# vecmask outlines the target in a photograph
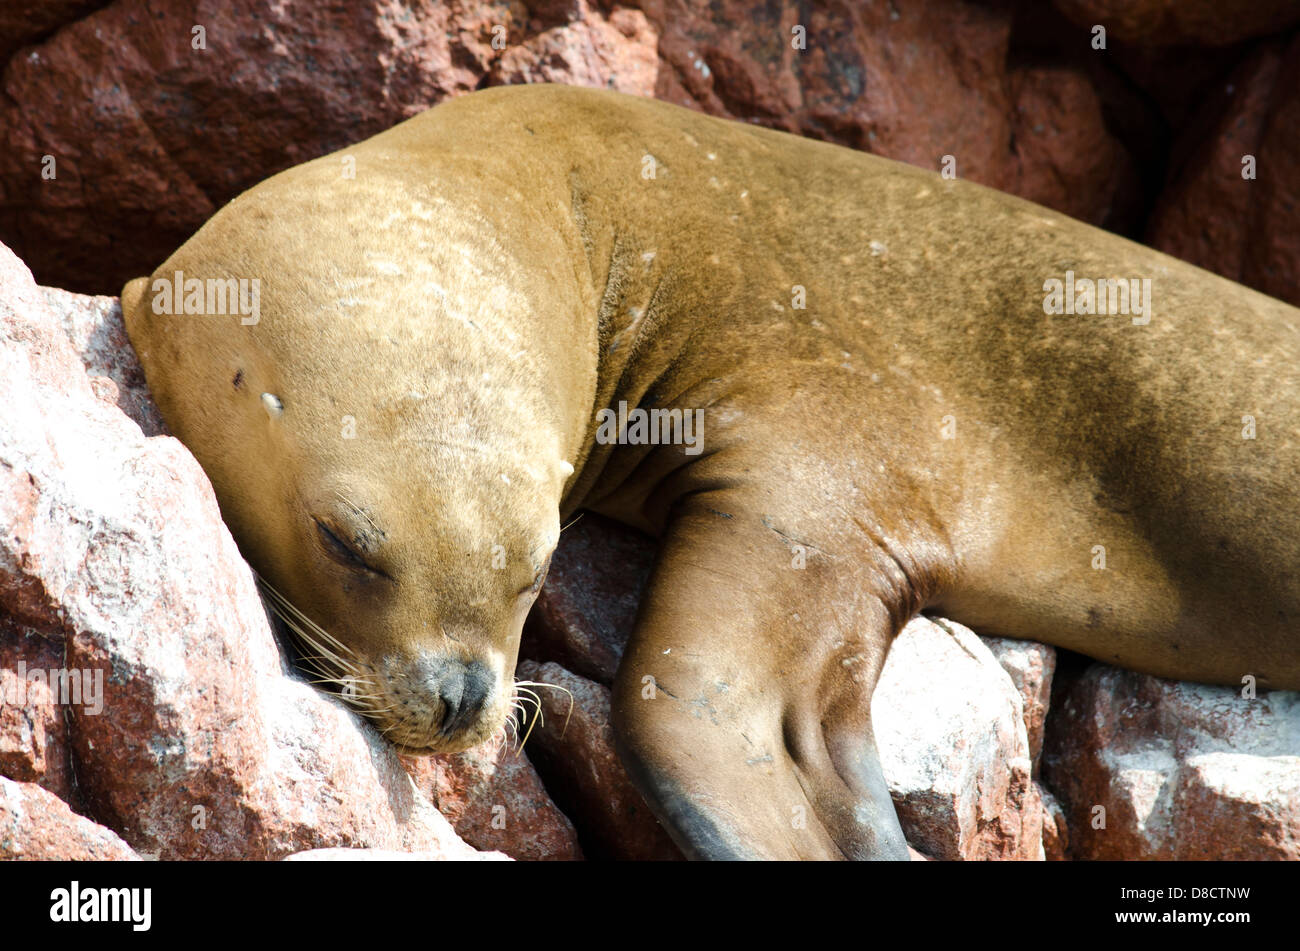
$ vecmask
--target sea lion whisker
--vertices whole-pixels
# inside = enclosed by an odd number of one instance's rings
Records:
[[[517,752],[522,750],[530,737],[533,730],[537,725],[543,722],[543,719],[539,702],[537,709],[537,717],[528,717],[528,727],[526,732],[522,739],[519,743]]]
[[[346,654],[356,656],[352,650],[317,624],[271,584],[254,571],[255,578],[258,583],[271,597],[273,609],[281,608],[290,613],[301,623],[310,629],[313,633],[341,655]],[[320,646],[322,652],[327,648]]]
[[[286,620],[290,617],[301,626],[312,633],[314,642],[318,643],[320,650],[337,654],[341,660],[344,653],[351,654],[352,651],[332,636],[293,605],[287,601],[282,605],[275,608]]]
[[[308,662],[335,662],[339,659],[331,655],[325,654],[307,654],[301,653],[297,656],[299,661]]]
[[[561,685],[543,682],[525,681],[515,681],[515,687],[517,691],[520,686],[536,687],[553,689],[561,691],[567,694],[569,699],[569,707],[566,717],[565,724],[561,732],[561,738],[567,730],[567,726],[575,705],[575,699],[571,691]]]
[[[391,723],[387,726],[380,729],[381,736],[387,738],[388,734],[397,729],[403,728],[413,719],[412,715],[408,713],[403,715],[399,718]]]
[[[308,662],[308,665],[323,673],[331,673],[320,665],[323,663],[346,675],[354,675],[359,672],[358,667],[346,659],[335,654],[326,646],[317,641],[313,635],[290,617],[280,616],[293,637],[299,642],[300,648],[304,647],[322,652],[318,654],[302,654],[298,659]]]
[[[385,695],[376,693],[359,694],[345,690],[340,690],[340,696],[347,702],[352,703],[360,707],[364,705],[366,709],[375,712],[381,712],[376,708],[368,705],[372,703],[388,699]]]
[[[521,693],[516,695],[516,699],[522,704],[531,705],[539,717],[541,716],[541,707],[540,698],[535,695],[523,694]],[[523,711],[527,714],[527,705]]]
[[[344,660],[320,642],[292,616],[282,613],[276,608],[276,616],[284,623],[301,647],[309,648],[321,652],[317,654],[304,654],[301,659],[322,660],[341,668],[345,668],[346,664]]]
[[[539,702],[540,698],[535,692],[527,688],[520,688],[517,684],[515,687],[516,695],[521,699],[526,699]]]
[[[523,708],[522,713],[529,725],[530,734],[534,723],[540,723],[544,724],[544,715],[541,706],[540,698],[535,695],[531,696],[517,695],[517,698],[520,703],[526,705],[531,705],[531,713],[527,706]]]

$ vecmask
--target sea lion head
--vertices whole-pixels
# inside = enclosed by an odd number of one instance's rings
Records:
[[[559,502],[572,469],[564,442],[572,376],[547,372],[567,344],[530,335],[514,315],[543,313],[557,291],[524,274],[480,232],[482,217],[427,185],[425,173],[404,176],[400,161],[353,183],[341,184],[336,166],[321,159],[269,180],[225,207],[153,274],[127,284],[121,299],[128,331],[164,420],[199,461],[214,487],[224,519],[262,582],[270,605],[293,632],[309,665],[401,748],[419,752],[457,752],[502,733],[517,700],[513,674],[524,618],[542,583],[559,533]]]

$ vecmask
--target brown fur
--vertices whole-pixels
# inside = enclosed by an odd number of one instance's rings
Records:
[[[1294,501],[1300,462],[1300,311],[1136,244],[991,190],[859,153],[611,93],[545,86],[489,90],[449,102],[358,146],[277,175],[227,206],[157,272],[262,277],[262,320],[151,317],[138,283],[123,291],[128,327],[164,417],[209,472],[231,529],[256,569],[378,670],[386,658],[436,650],[489,659],[505,698],[522,615],[515,593],[550,550],[560,516],[586,506],[661,536],[661,559],[619,675],[615,712],[624,761],[669,829],[693,855],[902,857],[902,843],[870,740],[869,697],[894,633],[916,610],[931,608],[989,634],[1034,638],[1163,677],[1300,689],[1300,525]],[[596,412],[618,404],[706,409],[704,451],[596,444]],[[1154,317],[1143,327],[1122,316],[1045,315],[1044,280],[1078,276],[1152,279]],[[359,581],[321,556],[308,514],[351,519],[330,501],[336,490],[355,500],[386,533],[375,554],[393,581]],[[262,391],[284,398],[278,421],[256,404]],[[508,551],[509,569],[487,567],[491,544]],[[358,439],[339,439],[343,414],[357,418]],[[342,178],[340,155],[356,157],[356,180]],[[1257,439],[1240,437],[1245,414],[1257,418]],[[792,309],[793,286],[806,289],[807,309]],[[1095,545],[1106,547],[1106,570],[1093,569]],[[790,825],[798,807],[810,810],[806,829]],[[488,718],[458,746],[495,727]]]

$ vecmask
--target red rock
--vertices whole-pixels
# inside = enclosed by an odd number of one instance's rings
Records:
[[[906,5],[827,3],[807,13],[808,49],[790,49],[794,9],[737,2],[702,5],[680,0],[645,0],[641,10],[577,0],[562,4],[505,5],[486,0],[444,5],[425,0],[398,7],[380,0],[322,6],[309,0],[237,0],[196,13],[192,3],[119,0],[37,43],[9,61],[0,108],[0,235],[29,262],[44,284],[114,294],[126,279],[150,272],[224,202],[274,172],[362,139],[440,101],[487,84],[545,80],[621,89],[848,145],[931,168],[951,153],[960,176],[1054,205],[1085,220],[1100,222],[1111,213],[1128,171],[1128,156],[1101,122],[1097,98],[1079,74],[1008,65],[1012,10],[948,0],[917,0]],[[206,51],[190,48],[196,18],[206,28]],[[55,180],[39,177],[45,155],[57,160]]]
[[[573,707],[563,691],[538,689],[544,721],[533,729],[526,747],[558,805],[575,821],[588,858],[631,860],[674,860],[682,857],[627,776],[614,747],[609,689],[572,673],[553,663],[540,665],[524,660],[517,669],[517,678],[559,685],[572,693]]]
[[[138,860],[139,856],[112,831],[72,812],[64,800],[36,784],[19,782],[0,776],[0,860],[26,859],[43,861]]]
[[[563,531],[543,589],[529,617],[521,650],[522,657],[541,662],[552,661],[567,669],[610,687],[625,645],[632,632],[639,601],[652,569],[656,543],[645,535],[593,513],[585,513]]]
[[[1148,226],[1148,241],[1158,249],[1292,303],[1300,304],[1300,124],[1300,44],[1300,37],[1288,44],[1267,44],[1255,50],[1205,102],[1200,116],[1175,149],[1179,160]],[[1257,179],[1242,179],[1243,157],[1255,156]]]
[[[24,783],[34,783],[58,796],[74,808],[80,808],[71,764],[67,722],[57,686],[52,693],[46,672],[63,668],[63,639],[40,634],[0,615],[0,775]],[[28,678],[34,671],[38,676]]]
[[[116,293],[127,279],[150,272],[226,201],[276,171],[364,139],[446,98],[488,83],[534,77],[649,93],[655,81],[654,34],[639,12],[616,9],[608,15],[580,0],[573,5],[573,19],[532,30],[524,6],[487,1],[443,4],[427,0],[397,6],[382,0],[323,5],[310,0],[237,0],[196,10],[192,3],[119,0],[25,51],[8,64],[0,124],[6,147],[0,154],[0,234],[47,283],[80,291]],[[44,155],[55,156],[57,176],[52,182],[39,178]],[[206,50],[191,49],[194,24],[205,27]],[[503,28],[504,49],[493,49],[494,27]]]
[[[193,458],[171,437],[148,438],[111,403],[97,397],[80,360],[27,270],[7,249],[0,248],[0,405],[23,407],[23,412],[0,414],[0,611],[64,644],[61,665],[68,673],[103,678],[102,710],[85,696],[65,707],[79,792],[89,816],[111,828],[141,853],[169,858],[273,858],[310,848],[367,846],[468,856],[473,853],[414,786],[389,745],[343,706],[287,674],[249,570],[221,521],[210,486]]]
[[[1047,861],[1066,861],[1069,857],[1069,830],[1064,810],[1053,794],[1040,783],[1035,783],[1036,794],[1042,806],[1042,835],[1044,856]]]
[[[1093,223],[1104,221],[1126,176],[1131,175],[1127,154],[1102,123],[1098,99],[1083,77],[1067,68],[1043,70],[1008,65],[1012,10],[943,0],[921,0],[906,4],[861,4],[846,0],[814,5],[803,15],[794,8],[738,2],[700,5],[683,0],[646,0],[641,6],[660,33],[660,73],[655,95],[660,99],[853,147],[935,170],[945,154],[956,157],[958,176],[1039,201]],[[793,26],[806,28],[806,50],[791,48]]]
[[[512,744],[495,748],[487,745],[458,754],[425,757],[399,756],[418,787],[450,822],[458,834],[473,847],[485,851],[499,851],[517,860],[579,860],[583,857],[573,825],[551,801],[542,782],[528,758]]]
[[[1014,154],[1010,163],[1016,179],[995,186],[1085,221],[1102,226],[1121,213],[1115,206],[1137,199],[1137,171],[1130,155],[1109,132],[1097,92],[1082,71],[1064,67],[1014,70],[1007,79],[1014,92]]]
[[[1300,693],[1275,691],[1251,700],[1242,697],[1238,689],[1169,681],[1095,664],[1075,682],[1050,721],[1043,769],[1069,818],[1072,855],[1084,859],[1194,860],[1300,859]],[[1104,809],[1105,828],[1095,828],[1098,807]]]
[[[4,62],[19,48],[47,36],[63,25],[70,23],[99,7],[106,5],[111,0],[9,0],[0,9],[0,63]]]
[[[1248,38],[1276,33],[1300,22],[1300,10],[1292,0],[1054,0],[1055,6],[1074,23],[1090,28],[1098,23],[1106,27],[1108,44],[1116,40],[1126,43],[1160,45],[1228,45]]]

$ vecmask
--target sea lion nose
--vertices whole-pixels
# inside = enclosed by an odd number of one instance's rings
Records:
[[[492,677],[487,667],[478,661],[464,662],[448,658],[439,668],[432,678],[431,690],[443,703],[443,718],[438,731],[443,738],[449,737],[463,730],[475,722],[483,711],[492,688]]]

